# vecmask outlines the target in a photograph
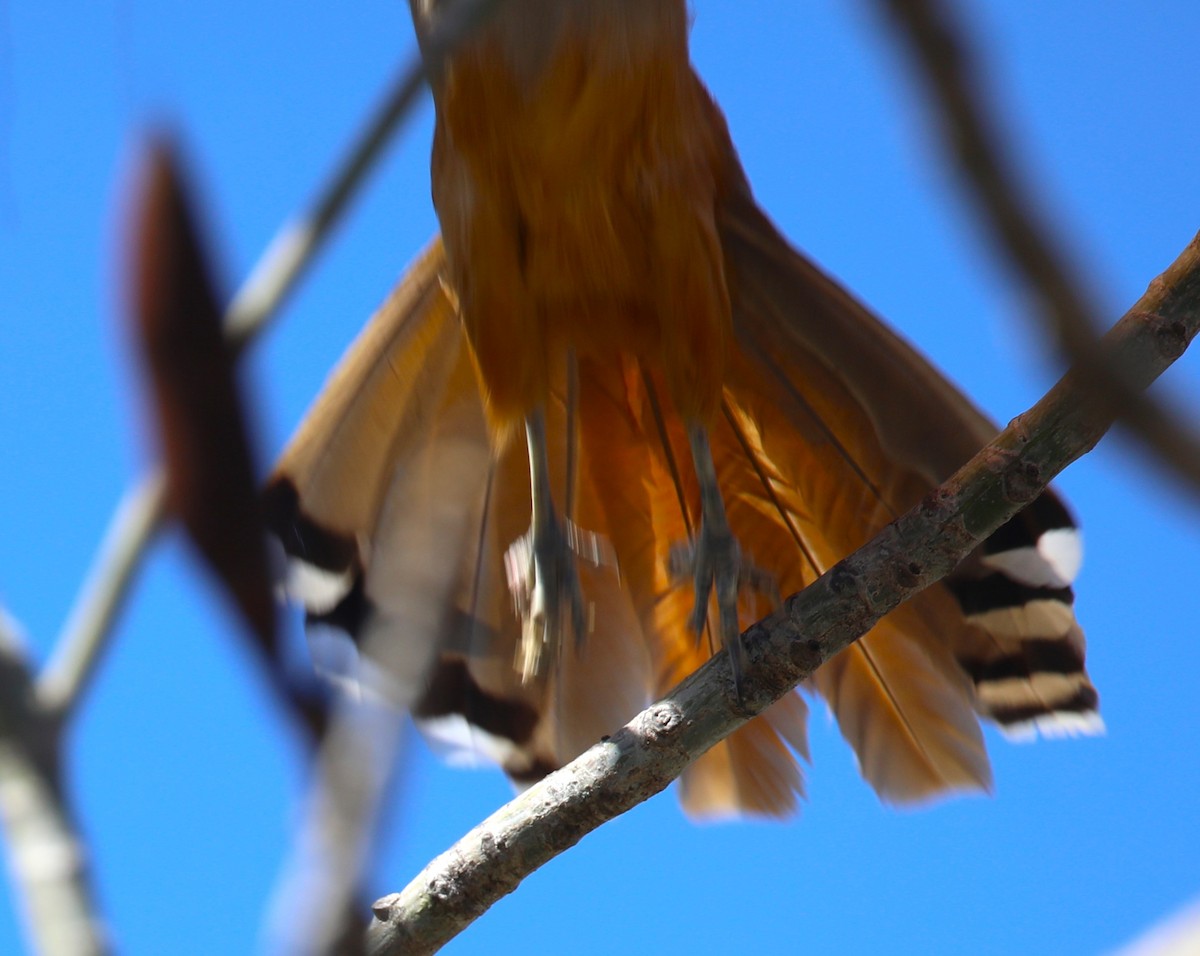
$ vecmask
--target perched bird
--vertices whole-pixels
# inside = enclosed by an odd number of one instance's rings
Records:
[[[690,66],[685,0],[510,0],[430,71],[436,114],[431,183],[443,235],[421,254],[339,366],[279,462],[267,491],[272,524],[292,560],[292,588],[305,603],[313,633],[338,628],[357,642],[374,674],[452,756],[487,755],[521,783],[559,767],[699,666],[720,642],[740,673],[740,630],[768,610],[773,594],[796,592],[907,509],[993,437],[996,428],[915,351],[784,240],[754,200],[720,111]],[[1101,727],[1070,586],[1081,559],[1079,535],[1064,505],[1049,491],[987,541],[948,578],[899,609],[815,674],[809,689],[826,700],[870,784],[884,800],[901,803],[991,786],[980,716],[1011,732],[1092,733]],[[692,815],[788,814],[803,786],[796,757],[806,755],[806,703],[793,693],[699,759],[682,777],[681,800]],[[425,44],[447,4],[411,0],[418,36]]]

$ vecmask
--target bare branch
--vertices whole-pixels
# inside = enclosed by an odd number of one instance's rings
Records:
[[[1158,459],[1200,491],[1200,438],[1163,406],[1144,394],[1107,358],[1098,341],[1094,323],[1099,314],[1067,264],[1066,258],[1035,212],[1036,204],[1018,182],[997,122],[990,115],[951,4],[937,0],[877,0],[881,8],[893,19],[899,39],[907,46],[939,123],[945,151],[953,158],[968,195],[1002,257],[1042,304],[1052,324],[1059,348],[1082,376],[1079,385],[1089,391],[1092,402],[1107,404]]]
[[[92,896],[86,851],[72,821],[61,780],[61,723],[39,701],[25,660],[3,614],[0,610],[0,823],[4,826],[12,882],[23,900],[27,930],[36,950],[45,956],[98,956],[108,951],[106,934]]]
[[[155,469],[126,491],[114,514],[97,556],[54,649],[53,656],[38,679],[37,693],[42,706],[62,720],[66,718],[74,702],[80,698],[94,670],[108,634],[140,566],[141,560],[161,520],[165,502],[165,486],[162,471]]]
[[[322,247],[414,101],[424,76],[421,58],[416,58],[404,68],[381,108],[369,120],[361,137],[318,195],[310,210],[282,225],[226,309],[223,319],[225,333],[235,349],[242,349],[279,309]],[[59,639],[39,691],[64,716],[72,709],[88,681],[130,585],[165,512],[165,486],[161,472],[155,468],[127,490],[113,516],[108,533]]]
[[[792,689],[873,626],[885,614],[949,572],[988,535],[1029,502],[1069,463],[1089,451],[1112,424],[1112,408],[1093,402],[1079,370],[1072,370],[1033,408],[1013,421],[997,438],[926,499],[743,635],[750,664],[742,679],[742,699],[735,694],[727,655],[719,655],[620,730],[495,813],[434,861],[403,891],[376,902],[367,948],[374,956],[435,952],[530,873],[599,826],[665,788],[695,758]],[[1200,239],[1199,235],[1102,341],[1107,360],[1120,365],[1125,380],[1144,389],[1182,353],[1200,328]]]
[[[405,65],[385,99],[309,210],[283,225],[234,297],[225,316],[226,332],[236,351],[245,345],[280,307],[301,278],[380,155],[424,87],[427,71],[485,17],[500,0],[459,0],[441,20],[438,29],[424,46],[423,57],[417,57]]]
[[[275,951],[296,956],[319,956],[338,952],[349,917],[358,917],[361,944],[361,899],[358,895],[363,873],[371,858],[374,834],[400,749],[404,716],[386,705],[343,698],[333,710],[328,731],[321,740],[301,828],[275,887],[268,916],[268,932]]]
[[[225,333],[235,350],[243,348],[279,310],[305,273],[388,143],[423,87],[424,71],[420,58],[414,58],[405,65],[386,98],[373,116],[310,208],[282,225],[232,299],[224,318]]]

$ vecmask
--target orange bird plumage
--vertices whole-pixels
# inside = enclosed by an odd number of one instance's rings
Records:
[[[763,592],[793,593],[880,529],[973,454],[996,430],[961,394],[845,291],[789,246],[755,203],[721,114],[689,64],[684,0],[508,0],[432,73],[437,118],[431,182],[443,234],[420,257],[345,358],[279,463],[268,492],[274,526],[293,560],[293,583],[315,630],[349,632],[427,733],[458,757],[483,752],[523,782],[562,764],[696,668],[711,651],[695,631],[715,633],[738,661],[738,631],[768,609]],[[1070,587],[1079,559],[1078,535],[1065,509],[1050,492],[994,535],[950,577],[900,609],[816,674],[809,689],[828,701],[868,780],[884,799],[903,803],[991,785],[979,716],[1014,731],[1090,732],[1100,728]],[[805,701],[794,693],[698,760],[683,778],[683,804],[693,814],[787,814],[803,787],[796,757],[805,755]],[[419,37],[426,40],[444,5],[411,0]],[[558,648],[569,634],[586,638],[577,652]]]

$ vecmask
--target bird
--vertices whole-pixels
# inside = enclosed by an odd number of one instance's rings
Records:
[[[509,0],[445,55],[428,59],[435,118],[430,181],[441,233],[421,252],[341,361],[278,461],[265,489],[268,521],[288,557],[288,590],[303,604],[318,666],[385,692],[452,762],[493,761],[520,787],[541,778],[622,725],[722,648],[743,680],[742,630],[900,516],[995,436],[996,427],[917,351],[785,239],[756,201],[720,110],[689,61],[689,14],[685,0]],[[886,803],[906,805],[993,786],[981,721],[1015,736],[1095,734],[1103,730],[1071,587],[1082,560],[1081,535],[1066,505],[1049,489],[935,584],[816,671],[804,691],[827,703],[867,782]],[[682,808],[694,818],[792,815],[803,795],[808,701],[794,691],[695,761],[679,780]],[[452,5],[438,0],[410,0],[423,49]]]

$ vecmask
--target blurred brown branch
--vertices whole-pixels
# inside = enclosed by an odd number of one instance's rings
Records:
[[[223,334],[211,259],[194,212],[196,203],[175,147],[167,140],[155,137],[144,147],[130,238],[128,287],[132,305],[130,322],[146,379],[167,480],[167,498],[170,511],[184,526],[200,557],[231,597],[260,650],[272,664],[277,656],[276,618],[248,415],[234,367],[234,354]]]
[[[281,226],[226,308],[222,322],[227,338],[235,352],[246,346],[282,306],[319,253],[409,111],[423,86],[424,66],[420,57],[414,57],[401,71],[378,108],[371,114],[361,133],[306,211]],[[157,529],[164,509],[166,492],[161,473],[152,473],[131,486],[115,514],[105,546],[100,551],[46,668],[44,682],[65,714],[72,709],[87,680]]]
[[[1000,256],[1042,305],[1059,349],[1074,366],[1081,386],[1098,406],[1106,406],[1159,460],[1200,494],[1200,436],[1140,389],[1100,346],[1096,330],[1097,310],[1067,262],[1067,257],[1034,211],[1037,206],[1015,175],[1012,154],[991,114],[953,3],[936,0],[877,0],[881,9],[891,18],[899,42],[905,45],[941,132],[943,148],[955,164],[967,196]]]
[[[63,730],[76,711],[113,633],[115,623],[165,514],[168,488],[163,471],[156,468],[130,486],[115,510],[108,531],[46,665],[37,674],[18,653],[5,628],[0,648],[0,821],[5,827],[15,886],[23,897],[31,937],[41,953],[79,956],[108,950],[87,879],[86,854],[69,812],[59,770]],[[423,84],[424,64],[414,56],[307,212],[283,225],[225,311],[222,324],[231,349],[238,351],[275,315],[324,244],[409,111]],[[319,733],[306,704],[298,708],[303,723]]]

